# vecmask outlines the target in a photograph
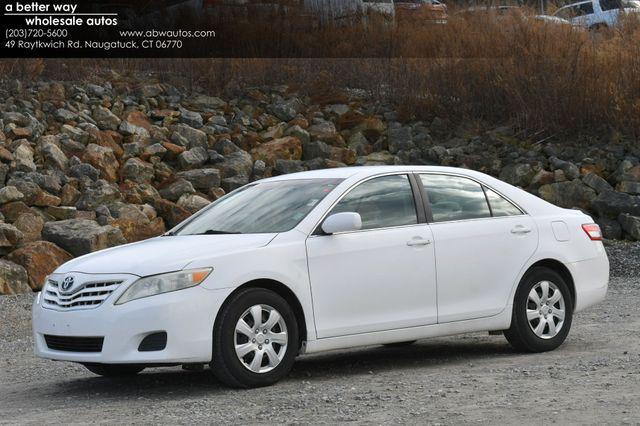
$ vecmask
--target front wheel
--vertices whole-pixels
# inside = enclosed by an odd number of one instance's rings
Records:
[[[514,300],[511,327],[503,333],[511,345],[518,350],[528,352],[541,352],[553,350],[560,346],[567,337],[572,323],[573,309],[573,301],[567,284],[561,276],[553,270],[542,267],[536,267],[525,274],[516,292]]]
[[[133,376],[139,373],[144,370],[144,366],[121,364],[97,364],[85,363],[83,366],[93,373],[105,377],[122,377]]]
[[[299,349],[298,328],[294,312],[285,300],[273,291],[260,288],[250,288],[240,292],[224,305],[214,328],[212,369],[217,378],[229,386],[243,388],[267,386],[279,381],[291,370]]]

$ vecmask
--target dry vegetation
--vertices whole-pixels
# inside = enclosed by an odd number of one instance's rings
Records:
[[[24,80],[43,79],[85,79],[115,71],[123,76],[151,72],[155,79],[212,91],[232,91],[251,85],[285,83],[312,94],[320,101],[333,102],[342,98],[340,89],[348,87],[366,90],[371,96],[396,102],[404,118],[431,119],[436,116],[449,121],[480,120],[495,124],[511,123],[524,129],[535,131],[608,134],[614,130],[634,138],[640,130],[640,24],[629,19],[616,29],[592,33],[562,25],[546,24],[519,16],[462,18],[454,14],[447,25],[405,26],[395,27],[371,24],[364,28],[321,28],[304,32],[277,20],[262,28],[252,23],[252,30],[240,23],[226,37],[234,40],[236,51],[245,58],[225,59],[97,59],[3,60],[0,64],[1,75]],[[260,52],[263,58],[246,58],[247,54]],[[287,57],[290,59],[268,59],[263,56]]]

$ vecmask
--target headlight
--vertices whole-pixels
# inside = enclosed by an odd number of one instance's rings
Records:
[[[116,305],[123,304],[130,301],[155,295],[193,287],[204,281],[211,272],[213,268],[204,268],[206,269],[190,270],[151,276],[141,278],[132,284],[120,297],[116,302]]]

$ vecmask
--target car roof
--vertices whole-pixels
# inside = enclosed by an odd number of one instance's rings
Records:
[[[568,4],[561,7],[556,11],[573,7],[585,4],[588,4],[593,3],[593,0],[581,0],[583,1],[579,1]]]
[[[549,214],[556,214],[560,211],[568,212],[572,210],[563,209],[545,201],[528,192],[486,174],[472,170],[463,168],[436,166],[414,166],[401,165],[397,166],[369,166],[347,167],[315,170],[282,175],[265,179],[258,182],[265,182],[286,181],[308,179],[344,179],[346,184],[353,183],[368,177],[393,173],[435,173],[452,174],[468,177],[477,180],[490,188],[505,196],[529,213],[534,215]],[[582,214],[579,212],[572,212],[574,214]]]
[[[265,179],[262,181],[276,181],[289,180],[312,179],[345,179],[356,176],[362,178],[386,173],[417,172],[433,172],[463,174],[471,176],[476,175],[481,175],[481,173],[472,170],[452,167],[432,166],[359,166],[355,167],[344,167],[327,169],[323,169],[287,174]]]

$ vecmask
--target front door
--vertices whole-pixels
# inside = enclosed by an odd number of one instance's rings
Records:
[[[343,212],[355,212],[361,215],[363,225],[361,230],[330,235],[312,235],[307,240],[307,253],[317,334],[319,338],[332,337],[432,324],[437,321],[435,268],[433,239],[429,225],[419,222],[409,177],[403,173],[372,178],[351,189],[328,214]]]

